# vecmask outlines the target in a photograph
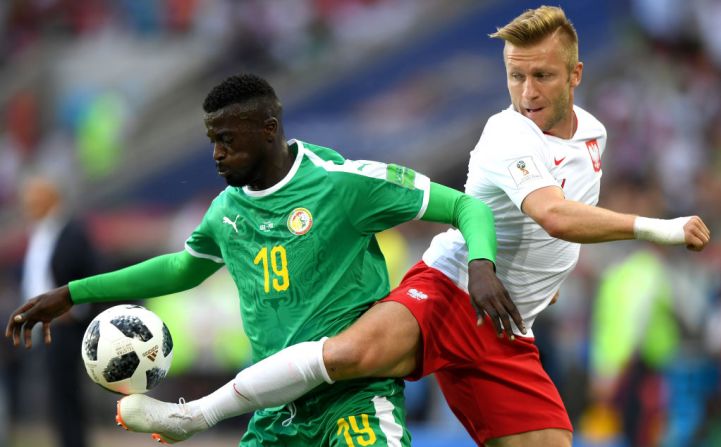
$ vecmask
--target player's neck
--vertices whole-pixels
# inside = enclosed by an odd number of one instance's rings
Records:
[[[250,189],[258,191],[268,189],[284,179],[291,169],[295,160],[297,151],[290,149],[284,141],[281,147],[275,150],[271,160],[269,160],[268,167],[266,170],[266,174],[254,184],[249,185]]]
[[[552,129],[542,132],[545,134],[553,136],[558,138],[565,139],[571,139],[575,134],[577,130],[578,126],[578,120],[575,111],[571,110],[570,117],[564,120]]]

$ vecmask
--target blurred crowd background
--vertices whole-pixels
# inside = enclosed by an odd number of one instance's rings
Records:
[[[449,186],[463,189],[468,157],[489,116],[509,105],[500,43],[486,36],[524,10],[542,5],[539,1],[461,0],[9,0],[0,3],[0,322],[22,302],[19,277],[29,229],[19,201],[25,176],[40,173],[60,179],[75,212],[85,220],[101,257],[100,269],[113,269],[158,254],[180,250],[212,198],[225,186],[216,174],[202,123],[201,102],[209,88],[227,76],[244,70],[269,78],[284,103],[286,136],[332,147],[348,156],[405,164]],[[700,254],[633,241],[584,246],[578,267],[562,289],[560,299],[536,323],[535,331],[545,366],[559,388],[576,428],[576,446],[721,446],[721,243],[717,240]],[[721,0],[564,0],[551,3],[562,6],[577,27],[585,70],[576,102],[604,122],[609,133],[600,206],[660,218],[698,213],[717,237],[721,232],[721,33]],[[197,398],[226,381],[249,361],[249,349],[242,330],[235,288],[223,271],[195,290],[146,302],[167,321],[175,340],[176,356],[172,374],[153,394],[165,399]],[[41,385],[48,368],[33,367],[32,352],[11,349],[8,341],[0,346],[0,445],[25,446],[33,428],[46,427],[48,402]],[[443,403],[432,377],[406,387],[415,446],[472,445]],[[380,236],[394,282],[420,256],[432,236],[444,227],[425,224],[407,224]],[[112,426],[115,397],[86,380],[89,430]],[[226,421],[192,445],[209,445],[213,436],[227,435],[235,446],[247,418]]]

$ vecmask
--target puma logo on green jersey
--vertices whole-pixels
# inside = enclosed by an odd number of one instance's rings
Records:
[[[224,216],[222,222],[231,226],[232,226],[236,233],[237,235],[238,231],[236,223],[239,217],[239,213],[237,216],[236,214],[235,220],[231,221],[228,217]]]

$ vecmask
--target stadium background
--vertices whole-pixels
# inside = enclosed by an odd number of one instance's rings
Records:
[[[500,43],[485,36],[537,1],[349,0],[7,0],[0,4],[0,312],[2,319],[19,303],[17,279],[26,236],[17,201],[19,181],[30,170],[50,170],[68,180],[76,206],[87,217],[108,269],[179,248],[223,183],[214,175],[210,145],[205,141],[200,104],[211,85],[238,71],[255,71],[272,81],[285,105],[285,135],[336,148],[350,158],[368,158],[405,164],[447,185],[463,188],[468,157],[488,116],[508,105]],[[561,291],[561,299],[535,325],[546,368],[559,386],[574,422],[577,446],[721,446],[720,370],[721,359],[721,247],[716,240],[703,254],[690,256],[681,248],[656,249],[644,243],[616,243],[585,247],[577,269]],[[662,216],[701,214],[716,235],[721,227],[721,38],[714,28],[721,22],[721,2],[714,0],[569,0],[550,3],[562,5],[577,27],[585,70],[576,101],[603,120],[609,132],[601,204],[613,209]],[[154,394],[165,399],[196,398],[223,382],[248,361],[247,345],[228,343],[243,338],[234,287],[223,273],[184,296],[161,298],[149,303],[171,326],[178,351],[173,375]],[[42,369],[24,376],[22,405],[10,410],[5,394],[0,392],[0,446],[52,446],[42,389]],[[471,445],[442,402],[432,379],[408,385],[408,405],[415,446]],[[394,280],[419,256],[440,225],[407,224],[382,236]],[[119,433],[112,424],[115,397],[87,382],[94,446],[141,444],[151,441],[142,435]],[[236,445],[247,419],[239,417],[189,441],[188,445]],[[2,343],[2,373],[18,354]]]

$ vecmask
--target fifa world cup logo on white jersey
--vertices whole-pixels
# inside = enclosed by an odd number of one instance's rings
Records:
[[[517,162],[516,167],[521,171],[524,176],[529,175],[529,171],[526,169],[526,165],[524,161],[522,160],[521,160]]]
[[[228,217],[224,216],[222,222],[231,226],[237,234],[238,233],[237,224],[236,224],[239,217],[239,213],[237,216],[236,214],[235,220],[231,221]]]

